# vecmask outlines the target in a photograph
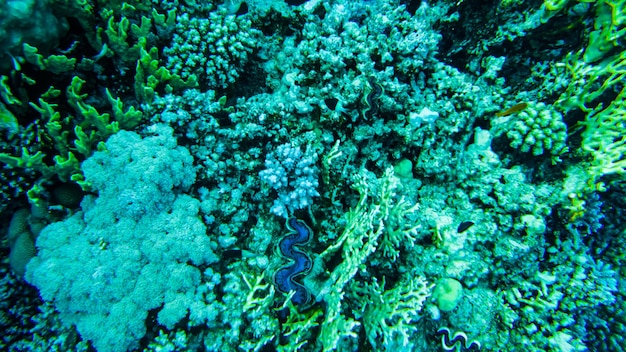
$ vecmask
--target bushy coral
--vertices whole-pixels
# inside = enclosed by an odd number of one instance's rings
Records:
[[[83,164],[86,180],[99,193],[98,197],[88,196],[81,204],[82,210],[63,221],[51,224],[43,230],[37,241],[38,255],[31,260],[27,269],[27,280],[38,287],[44,299],[54,303],[65,325],[75,325],[83,338],[91,341],[99,351],[119,351],[135,347],[146,332],[145,320],[149,310],[159,308],[158,323],[170,328],[188,314],[188,310],[196,299],[194,295],[202,276],[197,266],[213,263],[218,259],[212,251],[212,244],[198,215],[199,201],[183,193],[193,182],[195,175],[188,152],[180,147],[167,129],[155,128],[156,135],[144,139],[132,132],[120,132],[106,143],[107,150],[96,153]]]
[[[529,346],[549,346],[553,349],[563,351],[586,350],[587,347],[604,343],[597,340],[586,328],[590,325],[599,331],[609,328],[600,316],[606,318],[608,307],[616,302],[614,294],[617,289],[617,283],[614,270],[609,266],[601,262],[596,262],[587,255],[577,255],[568,260],[562,258],[576,253],[570,241],[556,243],[558,248],[552,248],[553,253],[560,249],[560,253],[554,255],[552,260],[559,263],[552,272],[537,272],[535,277],[520,283],[503,292],[506,304],[503,309],[512,319],[506,323],[521,325],[524,331],[513,330],[509,337],[511,343]],[[616,338],[608,344],[614,344],[621,338]],[[567,262],[571,265],[562,265]]]

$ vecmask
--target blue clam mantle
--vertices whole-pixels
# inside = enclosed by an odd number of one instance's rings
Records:
[[[310,300],[310,294],[306,288],[300,283],[295,281],[295,277],[301,275],[305,274],[311,269],[312,263],[310,257],[296,246],[305,245],[309,241],[312,235],[311,230],[304,221],[292,217],[287,220],[287,226],[291,232],[279,242],[279,247],[281,255],[290,259],[291,263],[277,270],[273,278],[274,284],[279,292],[287,293],[293,290],[295,293],[292,297],[292,302],[297,305],[306,305]]]

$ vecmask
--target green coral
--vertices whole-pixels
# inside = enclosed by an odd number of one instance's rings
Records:
[[[113,98],[107,90],[107,95],[113,111],[114,120],[109,113],[101,113],[92,105],[86,102],[88,94],[83,92],[86,81],[75,75],[66,90],[65,98],[69,106],[74,110],[75,114],[62,114],[57,103],[51,102],[60,100],[62,92],[52,86],[38,99],[38,103],[30,102],[29,105],[41,115],[37,123],[43,127],[36,138],[45,142],[34,145],[28,148],[24,147],[15,153],[0,153],[0,160],[9,167],[15,169],[22,169],[27,174],[37,173],[39,176],[27,193],[29,200],[34,203],[39,203],[44,196],[45,186],[55,177],[64,182],[72,181],[81,182],[83,178],[80,168],[81,160],[91,155],[99,143],[107,139],[110,135],[119,131],[121,125],[127,128],[135,127],[141,120],[143,114],[133,108],[125,109],[123,103],[118,99]],[[51,163],[46,157],[52,150],[53,154]]]
[[[555,162],[561,160],[558,158],[567,151],[566,141],[567,135],[567,127],[563,121],[562,114],[557,111],[552,107],[540,102],[538,103],[534,102],[529,104],[526,108],[515,115],[511,115],[511,119],[507,125],[507,130],[506,135],[510,141],[510,146],[524,153],[530,152],[535,156],[549,154]]]
[[[17,131],[19,127],[19,125],[15,116],[6,106],[4,103],[0,102],[0,128],[7,130],[11,134]]]
[[[135,95],[138,100],[144,102],[151,102],[155,95],[156,90],[160,88],[164,89],[167,93],[177,90],[196,87],[198,83],[196,75],[190,75],[188,79],[184,81],[178,74],[173,74],[166,68],[162,66],[158,58],[158,50],[155,46],[147,50],[145,40],[140,40],[140,57],[137,62],[135,78]]]
[[[23,45],[24,58],[30,63],[37,66],[40,69],[49,71],[53,73],[58,74],[71,71],[75,68],[77,60],[76,58],[69,58],[64,55],[50,55],[45,57],[39,53],[37,48],[25,43]]]
[[[569,54],[566,58],[564,64],[570,77],[570,83],[553,106],[565,113],[581,111],[586,115],[578,126],[583,128],[581,145],[581,149],[592,157],[592,162],[588,169],[587,192],[604,187],[598,182],[602,176],[616,174],[621,175],[626,172],[626,161],[623,157],[626,153],[626,139],[623,135],[624,126],[626,126],[626,93],[624,83],[626,79],[626,52],[623,48],[623,38],[626,33],[624,12],[626,5],[626,0],[612,2],[606,1],[598,1],[594,3],[595,16],[594,29],[590,34],[587,46],[575,53]]]
[[[357,316],[361,316],[364,328],[369,342],[374,350],[389,350],[395,348],[407,348],[411,345],[410,334],[418,329],[413,323],[419,319],[419,315],[426,300],[430,295],[432,286],[421,276],[412,276],[397,283],[393,288],[385,290],[385,279],[380,285],[375,278],[371,283],[359,284],[354,284],[354,298],[358,303]]]
[[[22,103],[14,94],[11,89],[9,83],[9,77],[3,74],[0,78],[0,97],[6,104],[11,105],[18,104],[16,105],[21,105]]]
[[[80,162],[94,151],[107,137],[121,129],[133,129],[143,121],[143,111],[124,103],[112,86],[104,89],[105,95],[99,100],[93,94],[93,73],[110,63],[119,67],[122,74],[126,68],[136,66],[136,94],[140,103],[150,103],[155,91],[159,89],[171,92],[176,89],[195,86],[193,79],[184,81],[161,66],[158,57],[158,48],[152,46],[156,40],[155,31],[165,32],[175,26],[176,9],[170,8],[161,13],[148,1],[131,2],[117,1],[51,0],[56,15],[76,18],[83,30],[88,42],[75,41],[64,51],[52,53],[22,42],[21,56],[13,58],[13,69],[9,74],[0,76],[0,96],[4,103],[0,109],[0,121],[11,136],[19,136],[6,144],[0,156],[7,166],[7,172],[17,178],[28,177],[29,182],[20,181],[20,186],[14,194],[27,193],[31,202],[38,202],[44,195],[46,185],[57,180],[64,182],[72,180],[81,182]],[[42,81],[26,76],[33,70],[54,73],[53,82],[45,93],[32,94],[33,88],[41,89]],[[85,44],[90,46],[99,53],[92,57],[85,57]],[[57,88],[61,80],[65,83],[69,77],[70,82],[65,92]],[[103,111],[103,101],[106,110],[106,100],[110,105],[110,111]],[[35,119],[31,118],[33,110],[41,116]],[[34,121],[21,126],[17,121]],[[24,150],[18,144],[29,144]]]
[[[400,184],[399,180],[395,175],[392,167],[389,167],[378,181],[369,179],[365,170],[355,176],[353,186],[359,193],[359,203],[346,214],[346,225],[340,237],[316,258],[317,262],[322,263],[341,249],[343,261],[329,273],[329,278],[322,284],[317,297],[324,300],[327,304],[326,314],[322,323],[319,340],[324,351],[333,350],[337,348],[341,339],[355,337],[355,331],[362,323],[342,313],[346,303],[342,298],[348,293],[358,297],[358,293],[352,291],[348,283],[352,280],[359,270],[363,270],[368,258],[379,248],[379,241],[384,240],[388,246],[399,245],[399,241],[395,237],[412,240],[415,228],[397,220],[402,218],[407,214],[415,211],[416,207],[398,196],[396,192]],[[388,248],[388,253],[398,254],[392,248]],[[395,296],[401,292],[400,291],[388,293]]]
[[[311,329],[316,328],[319,324],[320,317],[322,317],[324,312],[320,309],[314,309],[304,312],[300,312],[297,307],[294,306],[291,300],[291,296],[296,292],[294,290],[287,298],[281,308],[279,309],[288,311],[287,319],[281,326],[281,333],[287,342],[285,345],[277,345],[277,351],[283,352],[300,350],[311,345],[310,340],[310,335]]]
[[[626,127],[626,88],[622,88],[614,100],[610,103],[608,107],[602,110],[595,110],[588,114],[583,124],[585,127],[583,134],[583,142],[582,146],[584,150],[592,155],[594,159],[590,169],[592,174],[596,175],[619,174],[621,175],[626,174],[626,160],[623,155],[626,155],[626,136],[622,133]]]
[[[613,50],[620,48],[625,44],[623,38],[626,34],[626,1],[622,0],[614,1],[601,0],[596,2],[596,13],[594,21],[594,30],[589,33],[589,43],[584,53],[583,58],[587,63],[595,62],[603,58]]]
[[[344,343],[358,340],[359,329],[364,329],[372,347],[406,345],[410,334],[415,330],[412,325],[430,293],[432,287],[419,275],[407,277],[395,283],[394,288],[386,288],[384,279],[380,285],[375,277],[371,282],[354,279],[358,275],[367,275],[368,260],[377,251],[379,257],[385,257],[392,253],[397,257],[398,253],[394,246],[400,246],[400,242],[414,242],[415,226],[403,221],[405,215],[413,212],[418,208],[397,194],[401,181],[395,176],[393,168],[389,167],[381,178],[376,178],[364,169],[354,177],[353,187],[359,192],[359,203],[345,214],[345,226],[340,236],[315,258],[317,274],[304,280],[305,285],[314,289],[317,301],[325,301],[325,308],[316,304],[310,309],[301,312],[289,299],[294,292],[288,295],[279,309],[287,313],[287,321],[280,326],[284,344],[279,346],[278,350],[295,350],[312,345],[311,340],[315,337],[311,333],[312,328],[319,327],[315,349],[325,351],[341,349]],[[255,299],[254,294],[256,285],[250,285],[249,308],[262,307],[266,299]],[[343,261],[330,270],[320,273],[327,264],[340,251]],[[362,302],[356,310],[347,301]]]

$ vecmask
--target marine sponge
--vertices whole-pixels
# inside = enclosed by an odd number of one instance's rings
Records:
[[[432,297],[441,311],[446,312],[452,311],[459,303],[463,296],[463,288],[461,284],[458,280],[451,278],[445,278],[440,280],[439,280],[433,292]]]
[[[23,276],[26,270],[26,266],[32,257],[34,257],[36,253],[34,242],[34,238],[30,230],[29,220],[31,216],[29,209],[21,208],[14,212],[10,222],[7,234],[7,241],[10,247],[9,262],[12,269],[18,276]]]
[[[24,231],[17,235],[15,241],[11,247],[11,250],[9,256],[9,262],[13,271],[19,276],[23,276],[26,270],[26,266],[31,259],[35,256],[36,252],[34,241],[31,234],[27,231]]]

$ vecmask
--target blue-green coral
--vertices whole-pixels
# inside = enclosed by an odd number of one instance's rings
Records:
[[[184,1],[24,0],[10,3],[24,7],[55,25],[47,43],[18,25],[0,34],[12,34],[0,66],[0,126],[7,137],[0,144],[2,217],[20,219],[2,245],[23,261],[9,272],[10,259],[3,259],[2,326],[7,333],[2,349],[127,350],[359,350],[363,349],[436,350],[442,348],[440,331],[460,332],[485,350],[621,350],[624,345],[624,221],[623,113],[624,109],[624,1],[502,1],[493,6],[466,1],[291,1]],[[306,247],[311,269],[298,275],[298,289],[288,292],[271,280],[288,263],[277,252],[286,231],[285,218],[304,220],[313,234]],[[16,250],[15,234],[36,241],[37,255],[27,264],[25,276],[38,292],[18,279],[28,258]],[[307,161],[298,166],[293,153],[298,147]],[[301,291],[311,295],[308,305],[298,305]],[[461,232],[460,224],[475,224]]]

